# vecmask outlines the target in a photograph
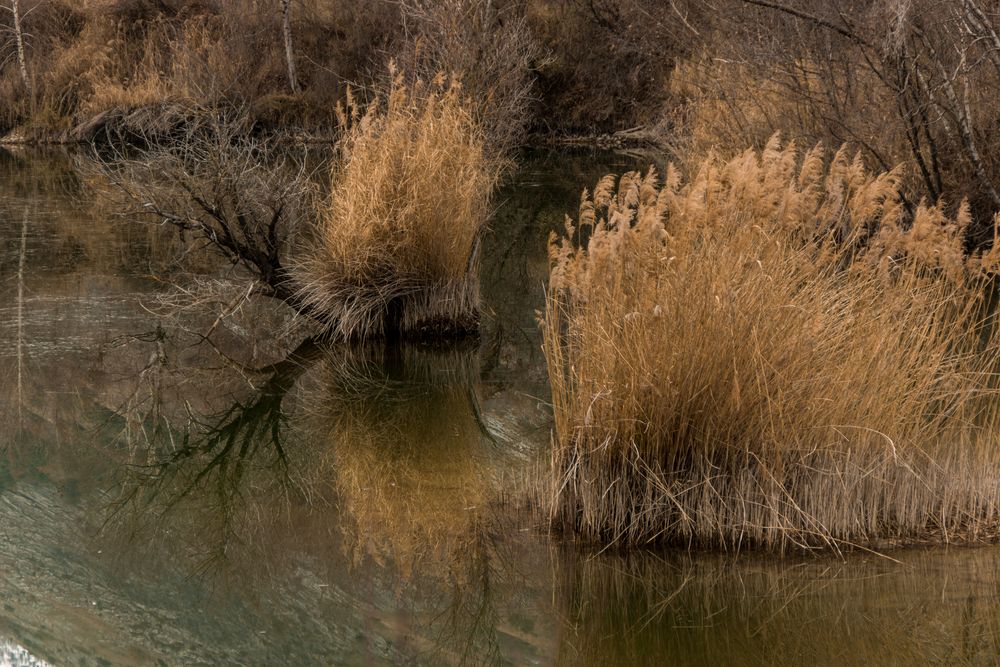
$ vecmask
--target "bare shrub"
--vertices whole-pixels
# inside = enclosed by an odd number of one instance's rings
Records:
[[[186,242],[187,252],[207,248],[243,271],[248,286],[239,288],[238,293],[257,294],[282,300],[300,313],[309,314],[311,310],[297,296],[286,261],[290,240],[309,213],[314,191],[304,160],[286,149],[280,149],[265,139],[255,139],[246,133],[247,119],[231,118],[206,110],[185,128],[185,133],[169,142],[149,140],[142,143],[148,147],[98,155],[97,169],[87,179],[118,216],[131,222],[174,227]]]
[[[540,45],[535,41],[526,20],[524,3],[519,1],[443,0],[405,0],[400,3],[402,14],[403,42],[396,54],[397,62],[416,80],[430,81],[440,72],[459,77],[472,103],[477,120],[487,133],[489,151],[503,152],[522,144],[530,117],[533,82],[532,68],[541,55]]]
[[[605,178],[582,199],[579,220],[554,242],[543,336],[557,419],[548,502],[554,526],[592,541],[630,545],[658,541],[739,548],[839,547],[886,538],[972,538],[998,519],[996,426],[1000,417],[995,370],[1000,362],[1000,343],[985,305],[979,272],[996,264],[991,256],[965,258],[961,240],[971,218],[967,204],[951,219],[939,208],[920,205],[911,218],[900,200],[901,172],[871,174],[842,150],[828,162],[817,149],[802,156],[772,140],[761,153],[748,152],[728,162],[706,159],[687,185],[671,166],[661,187],[654,171]]]

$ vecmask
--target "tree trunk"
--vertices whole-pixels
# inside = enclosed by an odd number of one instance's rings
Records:
[[[290,87],[293,93],[300,93],[295,64],[292,36],[290,14],[290,0],[281,0],[284,43],[288,74]]]
[[[950,108],[941,105],[944,110],[954,118],[966,159],[968,160],[981,187],[990,198],[995,210],[1000,210],[1000,194],[993,183],[986,169],[977,146],[972,119],[972,112],[968,99],[968,79],[965,78],[961,97],[956,89],[953,79],[958,74],[949,75],[936,49],[928,40],[924,40],[925,46],[933,62],[937,67],[941,76],[941,86]]]
[[[19,0],[11,0],[11,11],[13,15],[13,23],[18,61],[21,76],[29,97],[33,99],[33,93],[31,84],[27,70],[20,10],[19,5]]]

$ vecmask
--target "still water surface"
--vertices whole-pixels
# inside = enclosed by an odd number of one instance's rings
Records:
[[[637,158],[605,154],[532,153],[504,192],[485,253],[483,287],[490,313],[481,342],[449,348],[301,345],[276,308],[252,305],[220,325],[196,312],[167,312],[162,302],[193,283],[234,279],[207,260],[180,268],[174,260],[181,240],[162,230],[115,223],[82,188],[78,155],[0,153],[0,627],[0,666],[71,665],[565,664],[832,665],[997,664],[1000,647],[1000,549],[939,549],[779,560],[760,556],[590,553],[553,542],[518,510],[519,485],[548,442],[551,421],[535,317],[546,269],[545,239],[577,205],[580,189],[605,173],[641,165]],[[198,335],[211,330],[212,345]]]

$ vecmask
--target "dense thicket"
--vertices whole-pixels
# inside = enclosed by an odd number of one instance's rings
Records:
[[[282,0],[20,0],[28,79],[21,76],[10,3],[0,4],[0,28],[7,37],[0,44],[0,130],[32,138],[90,138],[108,123],[167,128],[183,122],[187,107],[223,104],[247,108],[263,128],[318,130],[334,127],[333,109],[348,85],[364,89],[388,82],[388,62],[394,59],[410,77],[429,79],[439,72],[460,74],[501,148],[522,141],[527,130],[561,133],[607,132],[656,121],[675,55],[690,52],[690,42],[673,33],[681,17],[649,23],[644,3],[572,0],[290,0],[286,33]]]
[[[19,0],[20,32],[9,0],[0,6],[0,130],[29,138],[91,138],[107,125],[166,130],[184,123],[192,107],[233,105],[250,112],[258,129],[323,130],[336,127],[333,109],[350,84],[367,100],[388,87],[391,60],[414,80],[459,73],[493,146],[504,148],[521,143],[529,131],[553,136],[606,134],[643,127],[642,137],[699,155],[709,148],[735,152],[750,144],[760,148],[776,130],[804,145],[850,143],[861,149],[867,164],[885,170],[906,163],[908,201],[970,198],[973,245],[989,241],[992,213],[1000,208],[1000,168],[993,130],[1000,118],[993,92],[1000,83],[1000,8],[981,0],[940,3],[933,0],[669,0],[289,0]]]

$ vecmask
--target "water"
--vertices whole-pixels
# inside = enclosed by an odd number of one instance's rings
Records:
[[[298,347],[294,335],[280,336],[281,309],[256,304],[214,331],[218,351],[197,338],[213,324],[195,311],[177,317],[162,301],[175,292],[168,282],[222,276],[209,259],[183,271],[173,263],[178,241],[167,231],[113,222],[82,186],[78,155],[0,153],[0,462],[0,665],[627,664],[758,665],[995,664],[1000,654],[1000,552],[993,548],[924,550],[779,559],[745,554],[591,553],[551,540],[519,509],[519,485],[547,444],[551,422],[535,317],[546,269],[545,239],[578,202],[578,190],[604,173],[637,165],[637,157],[534,152],[504,194],[486,249],[483,283],[490,314],[481,344],[452,347]]]

